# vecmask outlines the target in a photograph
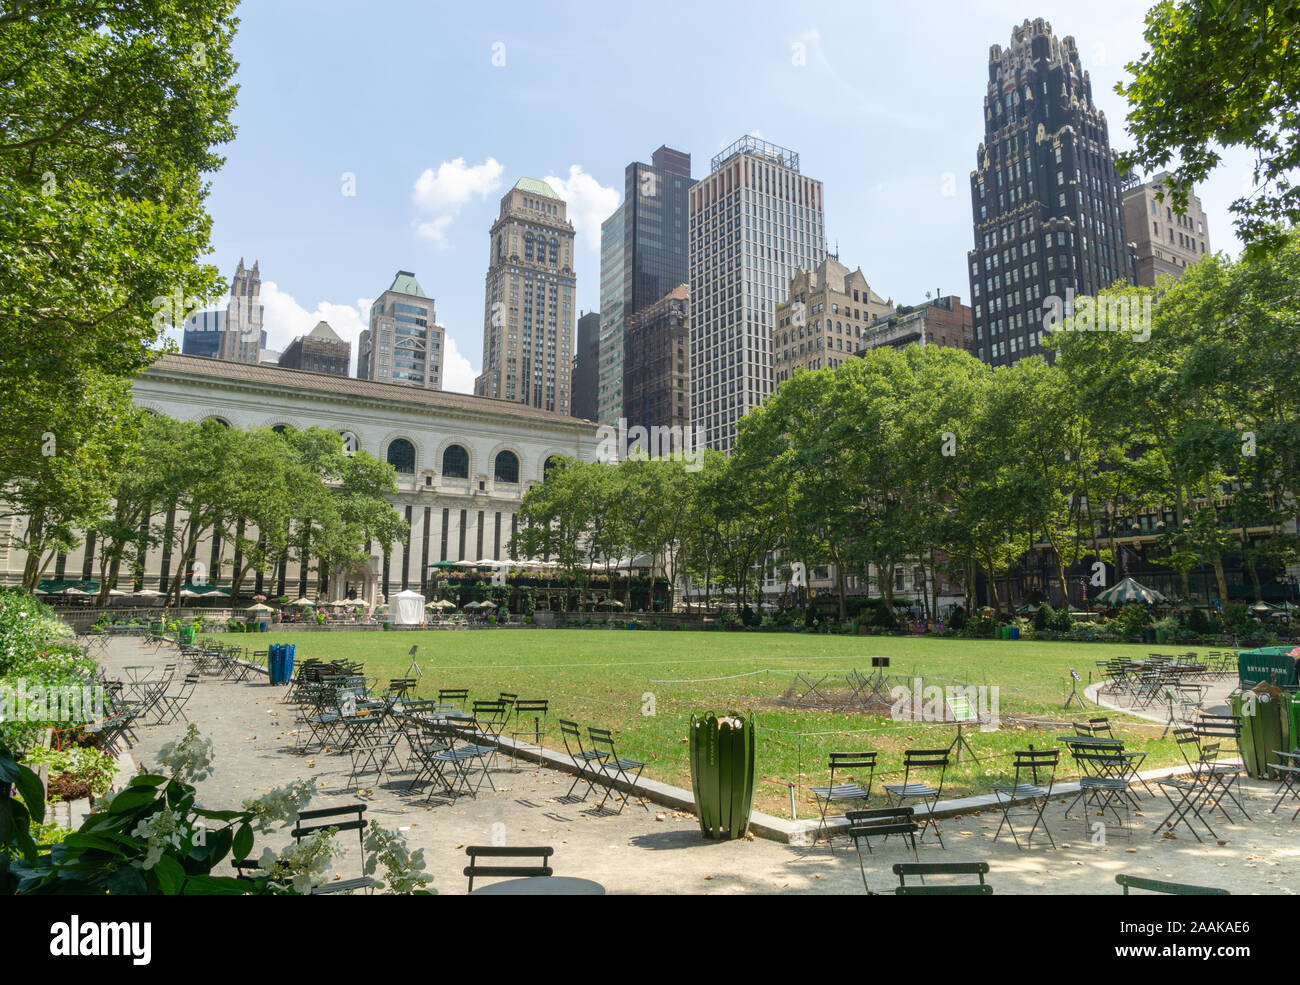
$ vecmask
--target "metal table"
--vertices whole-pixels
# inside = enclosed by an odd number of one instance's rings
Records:
[[[472,891],[471,895],[605,895],[605,890],[602,885],[591,880],[573,877],[550,876],[512,879],[487,885]]]

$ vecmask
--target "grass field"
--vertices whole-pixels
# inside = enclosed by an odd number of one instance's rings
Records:
[[[799,817],[814,813],[809,784],[826,782],[827,752],[878,749],[877,787],[901,767],[903,749],[947,747],[956,735],[953,725],[892,720],[890,715],[779,705],[776,700],[785,692],[798,701],[806,686],[792,689],[797,673],[822,682],[820,690],[848,694],[845,676],[853,669],[870,676],[871,655],[891,657],[890,685],[922,679],[924,688],[962,683],[995,688],[1001,727],[994,732],[964,731],[980,760],[949,769],[944,795],[986,791],[1007,774],[1011,753],[1018,748],[1049,746],[1081,712],[1062,710],[1073,666],[1086,681],[1098,662],[1114,656],[1144,658],[1147,647],[1126,645],[727,632],[499,629],[387,633],[272,633],[247,639],[246,645],[264,650],[269,643],[295,643],[297,658],[364,660],[366,673],[386,680],[406,674],[410,646],[419,644],[420,696],[435,696],[439,688],[469,688],[471,698],[495,698],[500,690],[551,701],[551,726],[545,745],[560,748],[556,717],[614,729],[622,754],[647,761],[645,775],[690,788],[686,727],[692,712],[738,710],[757,714],[759,734],[757,807],[780,816],[790,816],[788,783],[796,782]],[[1117,733],[1148,754],[1144,768],[1182,762],[1172,740],[1159,740],[1160,729],[1123,715],[1093,710],[1125,724]],[[1067,756],[1057,777],[1075,775]],[[245,642],[241,637],[222,636],[224,642]]]

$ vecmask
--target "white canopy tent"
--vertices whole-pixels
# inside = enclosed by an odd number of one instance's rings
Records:
[[[390,614],[391,622],[395,625],[421,625],[425,620],[424,610],[426,600],[422,594],[413,590],[407,590],[392,596],[390,600]]]

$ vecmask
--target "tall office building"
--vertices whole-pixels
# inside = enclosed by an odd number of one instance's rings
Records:
[[[851,271],[835,257],[827,256],[815,270],[799,269],[790,280],[786,299],[775,308],[776,326],[773,339],[774,385],[790,379],[796,369],[835,368],[853,355],[871,319],[893,312],[893,302],[882,298],[871,289],[860,267]]]
[[[1143,286],[1154,286],[1157,277],[1165,275],[1181,277],[1186,268],[1211,251],[1207,221],[1199,196],[1189,193],[1186,213],[1182,215],[1175,213],[1165,189],[1166,174],[1162,173],[1142,184],[1133,175],[1127,176],[1122,185],[1123,205],[1126,233],[1136,248],[1136,283]]]
[[[689,392],[689,287],[683,282],[655,302],[640,309],[627,318],[624,339],[624,398],[625,414],[630,426],[687,429],[690,425]]]
[[[600,312],[581,313],[577,323],[577,336],[571,392],[572,398],[571,416],[596,421],[598,412],[598,381],[599,357]]]
[[[597,419],[604,424],[616,425],[623,413],[622,372],[624,325],[625,240],[624,236],[626,208],[626,201],[601,225],[600,322],[598,345]]]
[[[709,174],[690,190],[690,324],[691,424],[704,430],[707,446],[730,453],[734,444],[737,420],[768,398],[774,386],[772,354],[776,304],[786,299],[790,279],[798,268],[815,269],[826,256],[822,182],[801,175],[798,154],[747,134],[713,158]]]
[[[689,190],[692,186],[690,154],[663,145],[652,153],[651,164],[632,162],[625,169],[625,193],[618,211],[602,227],[602,314],[608,285],[611,301],[611,314],[602,341],[602,376],[600,421],[614,425],[621,416],[634,420],[626,407],[623,384],[624,327],[631,316],[659,300],[689,277]],[[621,297],[621,309],[613,299],[616,290]],[[621,249],[612,240],[620,235],[622,239]]]
[[[326,321],[320,320],[309,334],[296,337],[278,358],[276,363],[281,367],[347,377],[350,366],[351,346],[339,336]]]
[[[412,271],[397,271],[391,286],[372,303],[368,328],[361,332],[358,344],[357,378],[436,390],[442,389],[443,327],[437,324],[434,299],[426,295]]]
[[[970,173],[975,247],[968,255],[976,355],[992,365],[1009,365],[1039,352],[1051,297],[1066,305],[1072,294],[1094,294],[1116,282],[1131,283],[1135,271],[1126,238],[1120,191],[1105,115],[1094,105],[1089,77],[1082,67],[1073,37],[1056,38],[1049,23],[1040,18],[1013,29],[1009,48],[990,47],[989,78],[984,104],[986,135],[977,152],[978,170]]]
[[[218,332],[219,341],[216,357],[223,360],[255,364],[259,362],[266,339],[263,323],[264,309],[260,302],[260,280],[259,265],[256,259],[251,269],[246,269],[242,257],[231,283],[230,298]]]
[[[184,326],[182,340],[182,354],[210,358],[217,358],[221,340],[220,335],[224,318],[224,312],[217,310],[208,310],[194,313]]]
[[[475,394],[507,400],[570,415],[575,311],[576,277],[573,265],[574,228],[567,218],[567,204],[544,181],[523,177],[502,197],[499,215],[490,230],[490,261],[485,284],[485,310],[482,373],[475,381]]]

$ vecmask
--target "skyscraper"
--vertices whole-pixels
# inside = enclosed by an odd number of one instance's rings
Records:
[[[1060,299],[1067,309],[1074,294],[1094,294],[1116,282],[1131,282],[1134,270],[1126,239],[1120,188],[1104,113],[1094,106],[1089,76],[1082,68],[1073,37],[1056,38],[1049,23],[1040,18],[1013,29],[1009,48],[990,47],[989,78],[984,104],[986,135],[977,152],[978,169],[970,174],[975,247],[968,255],[972,300],[975,355],[993,365],[1009,365],[1040,351],[1050,299]]]
[[[573,266],[574,228],[567,218],[567,204],[544,182],[523,176],[501,200],[499,216],[490,230],[490,261],[485,284],[483,371],[475,380],[474,394],[518,402],[537,408],[569,414],[573,355],[576,275]]]
[[[785,299],[790,279],[798,268],[815,269],[826,256],[822,182],[801,175],[798,154],[755,137],[746,135],[713,158],[709,175],[690,190],[690,314],[691,423],[697,429],[703,426],[708,447],[731,452],[739,418],[769,397],[773,387],[774,306]]]
[[[1126,233],[1136,246],[1136,282],[1143,286],[1154,286],[1157,277],[1163,275],[1181,277],[1186,268],[1211,251],[1207,221],[1199,196],[1190,193],[1185,216],[1175,213],[1164,186],[1167,176],[1162,173],[1141,184],[1131,175],[1122,184],[1123,205]]]
[[[220,335],[224,313],[216,309],[197,312],[189,318],[184,327],[182,341],[182,354],[217,359],[221,341]]]
[[[597,421],[615,426],[623,414],[622,375],[625,296],[625,240],[624,236],[626,205],[624,201],[601,226],[600,309],[600,322],[598,346]]]
[[[654,303],[643,307],[626,319],[624,339],[624,413],[631,427],[688,429],[690,425],[689,396],[689,289],[683,282]]]
[[[598,384],[600,313],[594,311],[579,315],[577,326],[577,339],[572,377],[572,398],[571,416],[592,420],[597,419],[598,407]]]
[[[434,300],[426,295],[412,271],[397,271],[391,286],[371,305],[369,327],[361,332],[358,343],[357,378],[441,390],[444,329],[437,324]]]
[[[265,341],[263,322],[264,309],[260,302],[260,280],[259,265],[256,259],[251,269],[246,269],[242,257],[231,283],[229,302],[218,333],[219,343],[215,357],[224,360],[255,364],[260,361],[261,349]]]
[[[632,315],[657,302],[678,285],[686,282],[689,275],[689,190],[692,186],[690,154],[663,145],[652,154],[651,164],[632,162],[625,169],[625,194],[619,209],[602,227],[602,315],[605,311],[606,287],[609,291],[610,313],[602,340],[600,421],[611,424],[627,414],[623,385],[624,326]],[[615,300],[615,292],[621,297],[621,309]],[[613,241],[621,235],[621,247]]]

